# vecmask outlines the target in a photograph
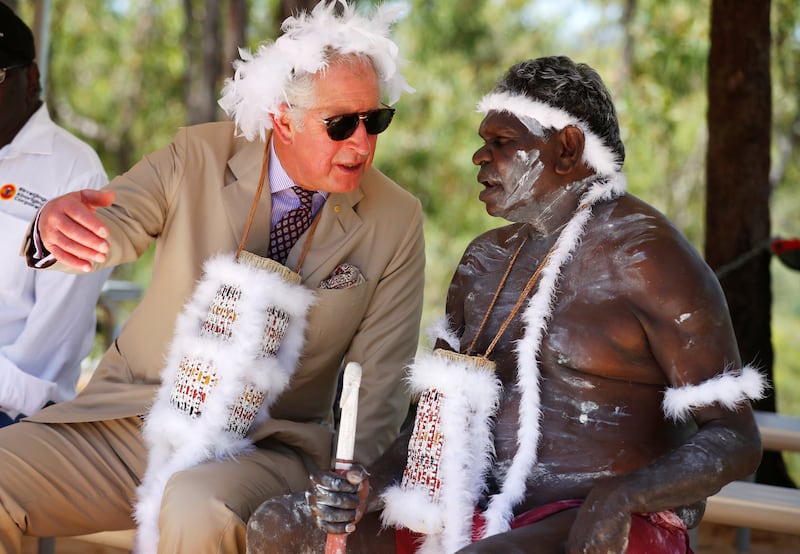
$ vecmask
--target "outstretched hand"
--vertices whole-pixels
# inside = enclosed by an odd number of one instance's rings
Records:
[[[84,272],[90,271],[94,262],[102,263],[106,260],[109,247],[107,240],[108,229],[95,214],[97,208],[109,206],[114,202],[115,192],[107,190],[103,191],[86,189],[64,195],[47,202],[42,209],[38,221],[38,233],[45,247],[60,262],[74,269]]]
[[[310,486],[306,494],[306,498],[317,525],[321,529],[329,533],[339,534],[352,533],[366,511],[367,500],[370,488],[369,481],[369,475],[362,466],[355,464],[343,474],[326,471],[317,471],[310,476]]]

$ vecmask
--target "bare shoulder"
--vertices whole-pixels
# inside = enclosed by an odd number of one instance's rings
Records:
[[[588,245],[597,247],[614,261],[611,268],[617,272],[616,276],[629,292],[634,294],[638,291],[646,292],[648,296],[671,296],[680,290],[706,288],[716,289],[718,285],[716,277],[700,253],[677,227],[662,213],[652,206],[632,195],[628,194],[610,203],[598,207],[593,221],[584,241]]]
[[[602,290],[606,297],[616,299],[604,312],[615,316],[609,328],[621,330],[625,344],[638,346],[632,351],[643,353],[658,366],[670,382],[696,382],[704,380],[728,366],[739,364],[736,343],[724,294],[717,278],[702,256],[672,222],[656,209],[635,197],[629,195],[599,207],[587,231],[575,271],[585,291],[595,287]]]

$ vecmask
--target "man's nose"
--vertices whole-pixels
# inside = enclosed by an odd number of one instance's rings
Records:
[[[368,154],[371,149],[371,145],[370,136],[367,132],[364,122],[360,118],[358,125],[353,133],[347,140],[350,145],[358,152],[361,154]]]
[[[476,150],[472,157],[472,161],[474,165],[479,166],[489,162],[488,148],[485,145]]]

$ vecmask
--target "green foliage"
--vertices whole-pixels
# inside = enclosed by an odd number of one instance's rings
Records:
[[[703,190],[706,134],[705,114],[707,109],[706,88],[706,64],[709,46],[709,1],[669,2],[638,2],[629,30],[633,53],[629,79],[622,85],[618,104],[625,143],[628,154],[626,164],[630,190],[666,213],[699,248],[703,236],[704,204]]]
[[[138,160],[143,154],[162,146],[171,138],[186,119],[182,92],[185,64],[180,46],[183,21],[180,3],[165,1],[114,3],[102,0],[88,0],[84,2],[53,2],[51,60],[48,83],[48,101],[56,119],[60,116],[65,124],[72,122],[98,151],[110,175],[116,175]]]
[[[443,313],[446,290],[453,271],[466,245],[480,231],[502,223],[488,217],[477,197],[481,187],[476,179],[477,170],[470,159],[481,143],[477,131],[481,118],[476,111],[477,100],[490,90],[505,68],[529,54],[522,53],[528,48],[536,48],[536,38],[523,29],[519,14],[525,2],[474,0],[463,2],[437,2],[414,0],[410,4],[409,15],[397,25],[395,35],[408,63],[404,72],[416,92],[402,97],[398,105],[398,113],[389,131],[380,138],[375,165],[421,199],[426,215],[425,228],[427,249],[425,326]],[[500,21],[503,25],[486,25],[486,21]]]
[[[797,193],[797,185],[800,181],[800,165],[797,153],[800,142],[800,32],[797,13],[797,4],[792,0],[772,0],[772,19],[773,41],[772,63],[773,151],[773,174],[780,173],[773,178],[772,218],[774,234],[786,236],[800,236],[800,219],[796,216],[800,211],[800,197]]]
[[[774,371],[774,379],[778,412],[800,417],[800,380],[800,343],[796,340],[800,333],[800,272],[788,269],[775,259],[772,264],[774,303],[775,308],[772,325],[772,335],[775,352]],[[790,474],[796,483],[800,483],[800,453],[785,453],[784,457]]]

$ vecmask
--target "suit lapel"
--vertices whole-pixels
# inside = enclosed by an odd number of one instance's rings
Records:
[[[228,161],[229,172],[226,176],[222,194],[224,209],[237,244],[241,243],[257,189],[262,167],[265,146],[264,142],[251,142],[238,139],[243,143]],[[248,235],[245,249],[255,254],[263,256],[268,255],[271,205],[270,185],[267,178],[264,185],[253,223]],[[265,138],[268,144],[269,136]]]
[[[329,196],[319,215],[320,219],[315,231],[307,254],[300,271],[304,281],[310,279],[328,260],[337,255],[350,241],[355,239],[356,232],[362,224],[362,220],[353,208],[363,197],[363,193],[360,187],[354,191],[347,193],[334,193]],[[309,231],[306,231],[292,249],[287,260],[287,266],[294,269],[296,266],[305,244],[309,237]],[[332,272],[332,268],[326,268],[325,274]],[[328,275],[321,275],[320,280]]]
[[[311,277],[352,240],[362,221],[354,208],[364,196],[361,186],[350,193],[334,193],[329,196],[319,215],[319,220],[308,252],[301,268],[304,280]],[[261,174],[265,142],[249,142],[237,138],[243,142],[228,162],[229,173],[222,192],[224,209],[237,244],[241,242]],[[267,176],[252,226],[244,249],[261,256],[268,256],[271,213],[271,194]],[[307,230],[291,250],[285,265],[291,269],[295,268],[309,235]],[[266,139],[268,145],[269,134]]]

